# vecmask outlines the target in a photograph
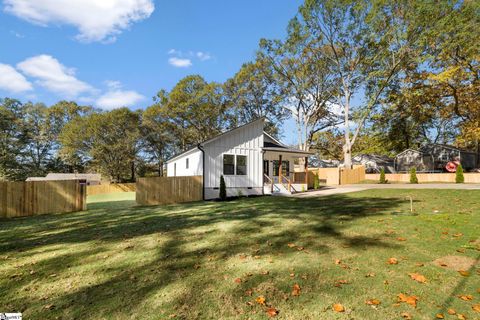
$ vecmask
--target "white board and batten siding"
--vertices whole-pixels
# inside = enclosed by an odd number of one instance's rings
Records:
[[[263,156],[262,151],[264,135],[263,136],[264,120],[258,120],[218,136],[204,143],[203,147],[205,154],[205,166],[203,166],[203,156],[202,151],[197,148],[191,150],[172,159],[167,162],[167,176],[171,177],[176,176],[187,176],[204,175],[204,191],[205,199],[214,199],[219,197],[220,178],[223,173],[223,154],[236,155],[242,155],[247,156],[247,175],[224,175],[227,191],[227,196],[248,195],[261,195],[263,188]],[[186,163],[188,158],[188,169]]]
[[[167,177],[182,176],[198,176],[203,174],[203,163],[202,152],[197,148],[193,149],[179,156],[172,159],[167,162]]]
[[[261,195],[263,188],[263,181],[262,166],[263,156],[262,152],[263,142],[263,129],[264,125],[263,121],[256,121],[221,135],[214,139],[204,144],[205,156],[205,175],[204,179],[205,197],[207,199],[218,198],[219,194],[220,177],[223,173],[223,154],[247,156],[247,175],[224,175],[225,182],[227,189],[227,196],[248,195]]]

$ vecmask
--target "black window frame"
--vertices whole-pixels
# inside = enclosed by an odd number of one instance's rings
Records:
[[[247,175],[248,165],[248,160],[246,155],[236,155],[235,158],[235,175],[241,176],[245,176]],[[239,166],[238,161],[239,157],[245,159],[245,164],[243,165]],[[244,167],[244,173],[239,173],[239,168],[242,168],[240,167]]]
[[[235,175],[235,155],[233,154],[223,154],[222,160],[223,168],[223,175]],[[227,164],[225,163],[226,157],[231,157],[232,159],[232,164]],[[226,166],[231,166],[231,174],[229,169],[227,173],[226,170]]]

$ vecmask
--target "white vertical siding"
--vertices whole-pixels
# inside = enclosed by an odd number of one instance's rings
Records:
[[[202,153],[199,149],[195,149],[179,157],[174,159],[167,162],[167,176],[171,177],[175,175],[175,170],[174,168],[176,164],[176,176],[195,176],[203,174],[203,162]],[[187,169],[186,165],[186,159],[188,158],[189,165]]]
[[[263,187],[262,161],[263,133],[263,121],[256,121],[227,133],[208,143],[204,146],[205,154],[205,190],[209,189],[218,188],[220,183],[220,177],[223,173],[223,154],[242,155],[247,156],[247,175],[242,176],[238,175],[223,175],[228,189],[238,189],[244,194],[249,194],[248,188],[257,189]],[[214,192],[210,190],[212,192],[206,192],[207,196]]]

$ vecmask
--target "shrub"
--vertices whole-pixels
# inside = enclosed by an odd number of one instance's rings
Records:
[[[381,168],[380,171],[380,176],[379,183],[381,184],[385,184],[389,181],[387,181],[385,176],[385,172],[384,168]]]
[[[313,186],[315,190],[318,190],[320,187],[319,179],[318,174],[314,174],[314,179]]]
[[[223,175],[221,175],[220,180],[220,189],[219,196],[222,201],[225,201],[227,197],[226,190],[226,186],[225,181]]]
[[[456,177],[455,179],[456,183],[464,183],[464,175],[463,168],[461,164],[458,164],[457,168],[456,169]]]
[[[416,173],[416,168],[411,168],[410,173],[410,183],[413,184],[418,184],[418,179]]]

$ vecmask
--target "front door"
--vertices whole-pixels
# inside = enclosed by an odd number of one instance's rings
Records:
[[[269,176],[269,162],[268,160],[264,160],[263,163],[263,173],[268,176]]]

